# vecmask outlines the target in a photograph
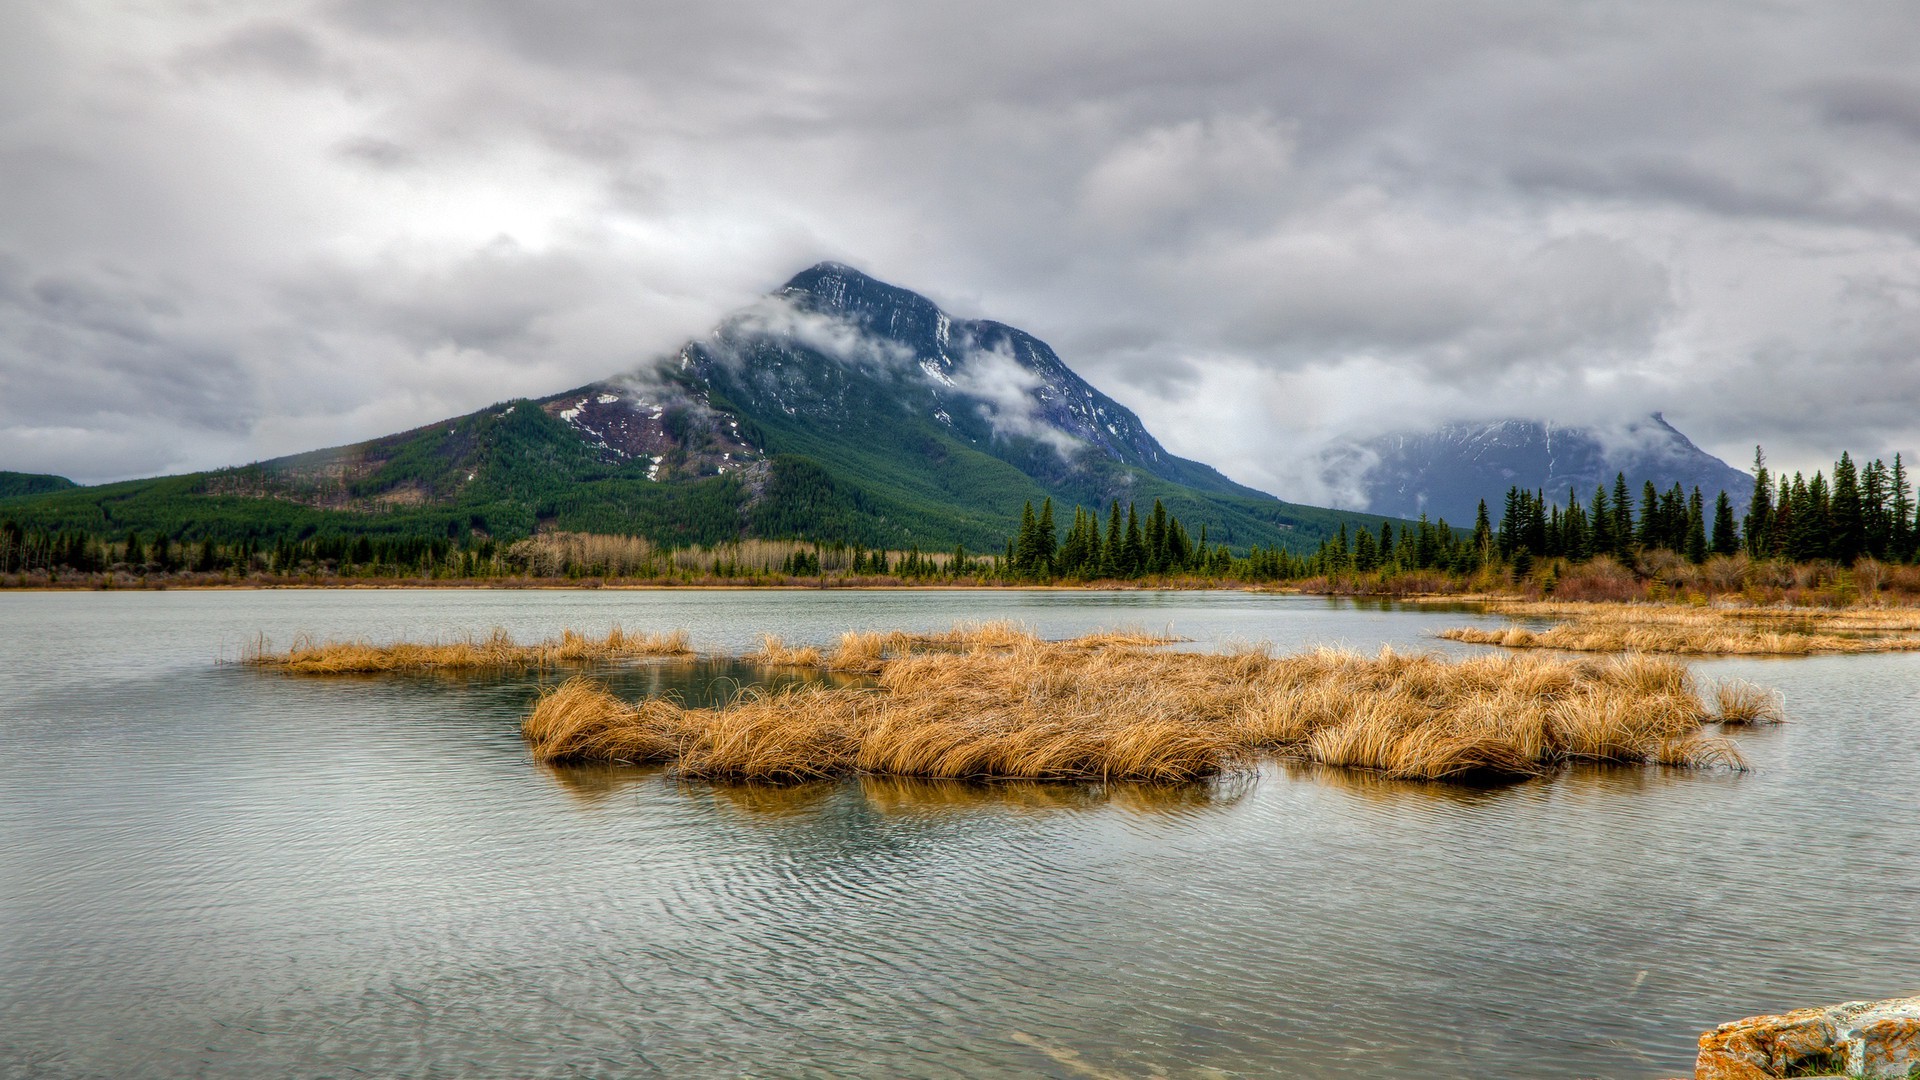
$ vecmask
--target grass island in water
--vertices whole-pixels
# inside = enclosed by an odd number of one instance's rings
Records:
[[[1440,636],[1461,642],[1509,647],[1595,652],[1635,652],[1707,655],[1795,656],[1828,653],[1856,653],[1920,650],[1920,612],[1910,608],[1798,608],[1706,605],[1696,606],[1611,603],[1494,602],[1491,609],[1515,618],[1550,618],[1561,620],[1551,627],[1536,630],[1517,625],[1498,629],[1462,627],[1443,630]]]
[[[577,676],[544,692],[522,724],[536,761],[668,764],[684,777],[790,783],[852,775],[963,779],[1191,781],[1249,767],[1264,756],[1366,770],[1404,780],[1524,779],[1576,761],[1743,767],[1736,749],[1709,726],[1778,721],[1777,698],[1745,683],[1719,683],[1705,701],[1685,665],[1641,654],[1596,660],[1535,655],[1455,658],[1383,650],[1373,657],[1326,649],[1278,658],[1261,649],[1209,653],[1164,651],[1168,638],[1122,631],[1049,642],[1014,624],[986,622],[934,634],[850,632],[832,650],[789,646],[770,636],[740,661],[868,675],[871,685],[749,688],[717,708],[692,708],[665,698],[627,702],[590,677]],[[692,657],[685,633],[634,636],[617,629],[602,639],[575,633],[523,646],[503,634],[445,644],[299,643],[283,654],[256,647],[245,662],[302,675],[481,667],[520,668],[644,656]]]

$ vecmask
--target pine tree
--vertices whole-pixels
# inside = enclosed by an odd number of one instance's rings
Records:
[[[1848,452],[1844,451],[1835,466],[1830,509],[1830,531],[1826,546],[1828,555],[1844,565],[1851,565],[1865,549],[1866,525],[1857,469]]]
[[[1162,574],[1168,569],[1167,528],[1167,513],[1160,499],[1156,498],[1149,516],[1144,539],[1146,550],[1146,569],[1149,574]]]
[[[1612,554],[1616,548],[1613,532],[1613,519],[1608,498],[1603,485],[1596,485],[1590,508],[1591,529],[1592,533],[1590,546],[1592,555]]]
[[[1504,558],[1510,558],[1521,545],[1521,534],[1524,514],[1523,497],[1517,486],[1510,486],[1506,496],[1505,505],[1498,540],[1500,554]]]
[[[1057,541],[1056,524],[1050,496],[1045,499],[1038,518],[1036,536],[1036,571],[1043,576],[1052,575],[1057,553]]]
[[[1723,489],[1717,497],[1715,505],[1711,548],[1714,553],[1727,556],[1735,554],[1739,549],[1740,539],[1737,533],[1731,500]]]
[[[1024,505],[1020,528],[1011,552],[1011,568],[1017,576],[1031,576],[1036,573],[1039,548],[1039,523],[1032,504],[1029,499]]]
[[[1888,469],[1883,461],[1875,458],[1861,470],[1860,491],[1863,525],[1863,551],[1876,558],[1886,558],[1889,553],[1892,530],[1892,522],[1888,500]]]
[[[1111,502],[1108,519],[1106,539],[1101,551],[1100,577],[1113,578],[1122,576],[1123,561],[1125,556],[1119,503],[1116,499]]]
[[[1643,486],[1639,527],[1635,540],[1642,550],[1663,546],[1663,533],[1660,497],[1651,481],[1644,481]]]
[[[1363,573],[1373,571],[1379,564],[1379,548],[1374,534],[1369,529],[1361,528],[1357,531],[1355,539],[1354,563],[1355,569]]]
[[[1489,561],[1494,547],[1493,536],[1486,502],[1483,498],[1478,504],[1472,542],[1475,555],[1483,567]]]
[[[1888,480],[1891,526],[1889,550],[1892,557],[1901,561],[1909,561],[1914,557],[1915,517],[1915,504],[1901,455],[1896,453]]]
[[[1683,550],[1688,560],[1698,565],[1706,560],[1708,550],[1702,493],[1696,485],[1688,500],[1686,514],[1686,526]]]
[[[1753,466],[1755,478],[1754,486],[1744,524],[1744,529],[1749,556],[1755,558],[1765,558],[1771,554],[1771,538],[1774,528],[1773,480],[1766,466],[1762,447],[1756,446]]]
[[[1123,546],[1123,557],[1120,561],[1123,576],[1129,578],[1137,578],[1145,572],[1147,555],[1135,504],[1130,502],[1128,506],[1127,523]]]
[[[1611,533],[1614,545],[1612,553],[1624,559],[1632,554],[1634,538],[1634,524],[1629,489],[1623,472],[1617,474],[1613,492]]]

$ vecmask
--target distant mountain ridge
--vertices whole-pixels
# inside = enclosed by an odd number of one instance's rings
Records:
[[[1395,433],[1334,448],[1326,459],[1329,473],[1342,474],[1361,492],[1366,512],[1402,517],[1420,515],[1470,524],[1483,498],[1496,512],[1509,487],[1544,492],[1550,500],[1563,504],[1571,489],[1585,503],[1597,485],[1610,486],[1624,472],[1638,498],[1643,482],[1652,481],[1662,492],[1676,482],[1689,492],[1698,485],[1709,502],[1724,489],[1742,514],[1751,495],[1752,477],[1696,446],[1658,413],[1611,430],[1524,419],[1446,424],[1432,430]]]
[[[47,474],[35,474],[0,470],[0,498],[41,494],[71,489],[80,486],[66,477]]]
[[[340,531],[514,538],[542,529],[641,534],[666,543],[708,543],[750,536],[795,537],[889,547],[994,549],[1016,529],[1022,504],[1052,498],[1064,516],[1072,506],[1162,502],[1193,531],[1243,550],[1253,544],[1309,550],[1344,525],[1378,527],[1375,516],[1289,504],[1166,451],[1133,413],[1074,373],[1043,340],[999,322],[954,318],[924,297],[835,262],[807,269],[673,353],[620,375],[542,399],[509,402],[391,436],[231,469],[61,492],[9,503],[7,513],[49,526],[121,533],[134,529],[229,540]]]

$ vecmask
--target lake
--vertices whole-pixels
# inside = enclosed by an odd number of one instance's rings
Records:
[[[1475,652],[1430,636],[1483,615],[1237,592],[367,591],[0,593],[0,1075],[43,1077],[473,1076],[1652,1077],[1688,1075],[1699,1030],[1760,1011],[1920,992],[1920,654],[1695,663],[1703,678],[1742,677],[1784,690],[1790,723],[1735,736],[1751,772],[1687,773],[1648,767],[1589,768],[1489,791],[1285,766],[1194,788],[942,784],[863,780],[779,790],[685,783],[658,769],[536,767],[516,731],[541,677],[297,679],[221,663],[257,636],[445,637],[502,626],[527,639],[573,628],[688,629],[701,649],[740,652],[764,631],[815,644],[856,628],[938,629],[966,619],[1019,619],[1050,637],[1121,625],[1177,632],[1202,649],[1238,642]],[[730,664],[654,665],[611,673],[621,690],[715,701],[756,673]]]

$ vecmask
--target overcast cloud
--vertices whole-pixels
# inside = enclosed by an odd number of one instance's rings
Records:
[[[1660,411],[1735,465],[1763,440],[1777,461],[1812,469],[1839,453],[1920,449],[1920,16],[1909,3],[1249,3],[685,4],[567,0],[65,3],[0,6],[0,466],[97,480],[241,462],[416,426],[512,396],[551,393],[623,370],[692,336],[812,262],[833,257],[929,295],[959,315],[1009,321],[1051,342],[1071,366],[1136,411],[1170,448],[1291,499],[1329,498],[1308,461],[1329,436],[1508,414],[1586,423]]]

